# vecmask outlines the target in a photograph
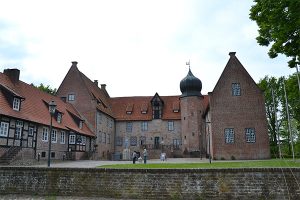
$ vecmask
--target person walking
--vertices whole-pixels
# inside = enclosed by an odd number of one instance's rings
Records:
[[[134,151],[132,156],[133,158],[133,164],[135,164],[137,156],[137,155],[136,151]]]
[[[143,152],[144,160],[144,164],[146,164],[147,160],[148,153],[147,152],[146,147]]]

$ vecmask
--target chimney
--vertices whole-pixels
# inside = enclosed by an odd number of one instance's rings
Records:
[[[97,87],[98,85],[98,80],[94,80],[94,83]],[[102,86],[102,85],[101,84],[101,86]]]
[[[76,61],[72,61],[71,64],[72,62],[72,66],[77,67],[78,62]]]
[[[19,81],[20,71],[21,70],[14,68],[16,69],[6,69],[4,70],[4,74],[8,76],[13,83],[17,83]]]
[[[102,89],[106,91],[106,84],[101,84],[101,89]]]
[[[234,57],[236,53],[237,52],[229,52],[230,57]]]

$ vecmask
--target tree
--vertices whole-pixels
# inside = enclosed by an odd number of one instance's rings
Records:
[[[268,125],[268,130],[270,142],[271,152],[272,155],[278,155],[279,154],[278,143],[276,125],[275,116],[275,112],[276,114],[279,112],[278,108],[280,103],[279,86],[278,80],[274,77],[270,77],[266,76],[264,78],[259,81],[258,85],[262,91],[264,91],[265,98],[265,102],[266,114]],[[278,118],[279,123],[278,123],[280,127],[281,123],[279,119]],[[274,97],[274,104],[273,101],[273,95]],[[274,109],[275,106],[275,111]]]
[[[44,86],[42,82],[39,86],[36,86],[32,83],[31,85],[37,88],[42,91],[46,92],[50,94],[55,95],[57,90],[56,88],[52,89],[52,87],[51,89],[49,85],[45,86]]]
[[[263,46],[268,46],[271,44],[268,54],[270,58],[274,58],[278,56],[278,54],[283,54],[291,58],[288,62],[289,67],[293,68],[300,64],[300,0],[253,0],[256,4],[251,7],[250,12],[250,19],[256,21],[259,28],[259,35],[256,39],[259,44]]]

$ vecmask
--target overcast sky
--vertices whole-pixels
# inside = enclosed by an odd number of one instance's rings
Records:
[[[12,0],[0,0],[0,66],[1,70],[8,68],[19,68],[21,72],[21,78],[24,82],[38,84],[42,83],[57,89],[71,66],[71,61],[77,61],[79,70],[92,80],[98,80],[99,84],[105,83],[110,96],[114,97],[123,96],[153,96],[157,91],[160,96],[171,95],[180,95],[179,82],[188,74],[188,67],[185,62],[190,60],[192,73],[201,80],[203,85],[202,94],[212,91],[224,68],[229,58],[228,52],[235,51],[238,58],[253,78],[257,82],[266,75],[279,76],[291,74],[295,71],[287,67],[287,60],[283,55],[271,60],[267,55],[268,47],[259,46],[254,38],[258,35],[256,23],[249,19],[249,11],[253,1],[229,0],[224,1],[216,0],[100,0]]]

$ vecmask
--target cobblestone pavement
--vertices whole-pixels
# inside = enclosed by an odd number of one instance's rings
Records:
[[[107,198],[97,197],[83,197],[65,196],[43,196],[45,197],[39,196],[21,195],[1,195],[0,198],[0,200],[122,200],[120,199]],[[125,200],[129,200],[131,199],[127,199]]]

